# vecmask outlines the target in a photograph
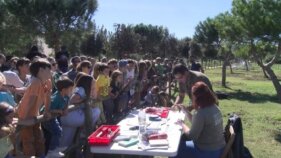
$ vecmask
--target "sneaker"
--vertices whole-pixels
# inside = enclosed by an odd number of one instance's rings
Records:
[[[61,151],[63,151],[67,148],[63,147],[59,147],[61,148],[57,148],[53,150],[48,151],[47,156],[46,154],[46,158],[61,158],[65,156],[63,152]]]

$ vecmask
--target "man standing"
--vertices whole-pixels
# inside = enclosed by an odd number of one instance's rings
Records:
[[[193,59],[191,57],[190,61],[191,65],[191,70],[194,71],[198,71],[204,73],[204,70],[202,66],[199,62],[197,62]]]
[[[188,94],[189,97],[192,102],[191,93],[191,89],[194,84],[199,81],[200,81],[204,82],[212,91],[212,85],[210,81],[206,75],[200,72],[194,71],[189,70],[185,65],[181,64],[177,64],[174,68],[173,70],[173,74],[176,80],[178,81],[179,85],[179,94],[177,98],[176,99],[175,104],[180,104],[184,101],[185,95],[186,94]]]

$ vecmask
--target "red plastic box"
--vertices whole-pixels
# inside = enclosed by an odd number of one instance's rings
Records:
[[[88,142],[90,145],[103,146],[109,145],[112,141],[113,139],[118,133],[120,129],[121,128],[117,125],[103,125],[100,127],[88,137]]]
[[[148,113],[160,116],[162,118],[167,118],[169,113],[169,108],[159,108],[151,107],[146,109],[146,113]]]
[[[161,114],[161,118],[167,118],[169,113],[169,109],[163,109],[162,113]]]

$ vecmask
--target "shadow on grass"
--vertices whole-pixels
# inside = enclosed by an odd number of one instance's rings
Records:
[[[228,98],[232,99],[231,98],[243,101],[247,101],[251,103],[263,103],[269,101],[276,103],[280,103],[278,102],[278,98],[275,96],[270,95],[266,94],[258,93],[253,93],[241,90],[235,90],[232,92],[228,92],[228,93],[230,97]]]
[[[280,144],[281,142],[281,132],[280,134],[281,130],[280,132],[275,134],[275,140],[279,142]]]

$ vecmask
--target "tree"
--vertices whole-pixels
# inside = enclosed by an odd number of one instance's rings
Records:
[[[237,45],[236,45],[234,49],[234,53],[236,56],[237,57],[238,57],[244,60],[245,67],[246,71],[250,71],[249,67],[249,63],[248,60],[252,58],[248,55],[250,54],[248,53],[250,48],[249,47],[249,46],[242,43],[241,43]]]
[[[203,58],[205,58],[212,59],[217,58],[217,52],[220,45],[218,30],[215,27],[214,19],[208,18],[205,21],[201,22],[197,25],[195,29],[195,33],[193,37],[194,41],[198,42],[201,46],[202,55],[200,56],[202,60],[202,65],[203,63]]]
[[[209,18],[208,17],[205,21],[201,22],[197,25],[195,29],[195,33],[193,39],[196,41],[205,45],[209,45],[218,44],[219,42],[219,36],[218,31],[215,27],[215,24],[213,19]]]
[[[61,38],[61,42],[68,50],[72,55],[79,55],[77,54],[85,53],[81,48],[84,43],[89,37],[95,28],[95,26],[93,22],[92,21],[88,21],[87,24],[80,25],[76,28],[72,29],[71,27],[67,32],[68,33],[64,33]]]
[[[25,51],[27,46],[33,41],[32,36],[32,34],[28,34],[23,28],[20,24],[15,16],[9,13],[5,5],[4,1],[0,1],[0,22],[1,20],[0,27],[0,52],[2,52],[6,54],[11,54],[9,53],[17,54],[19,55]]]
[[[191,41],[190,44],[189,55],[189,59],[190,57],[195,58],[202,58],[203,54],[202,53],[200,44],[199,44],[195,41]]]
[[[116,51],[117,53],[118,58],[120,58],[124,57],[124,55],[132,53],[136,53],[140,51],[141,49],[140,39],[141,37],[139,34],[135,33],[132,25],[129,25],[127,26],[123,24],[116,24],[115,27],[115,33],[113,34],[112,41],[112,47],[113,51]]]
[[[241,33],[236,36],[249,46],[249,54],[253,56],[258,65],[268,74],[274,86],[277,93],[277,96],[281,104],[281,86],[276,75],[271,67],[277,60],[280,56],[281,52],[281,35],[280,37],[281,29],[281,1],[273,0],[234,0],[232,6],[232,12],[235,17],[237,17],[239,23],[242,28]],[[259,53],[259,49],[258,45],[260,42],[264,42],[276,48],[273,57],[268,61],[270,62],[265,63],[264,57]]]
[[[235,44],[236,40],[236,36],[239,32],[239,27],[236,23],[236,18],[229,13],[227,11],[226,13],[222,13],[217,16],[213,19],[208,18],[204,21],[199,23],[197,27],[196,26],[196,31],[194,36],[194,40],[200,43],[202,46],[203,51],[205,56],[212,57],[216,56],[217,55],[221,56],[223,60],[222,71],[222,83],[221,81],[222,86],[226,87],[226,67],[229,65],[232,73],[232,70],[230,62],[234,57],[234,54],[232,53],[233,47]]]
[[[23,27],[30,32],[40,36],[44,37],[48,45],[58,51],[62,43],[62,36],[70,31],[81,29],[80,25],[86,25],[88,21],[90,21],[97,7],[97,0],[53,0],[49,1],[35,0],[5,0],[5,5],[10,13],[14,15]]]
[[[158,49],[158,56],[166,57],[169,56],[178,56],[179,52],[178,39],[174,37],[175,36],[169,34],[168,30],[167,29],[165,35],[162,39]]]
[[[134,31],[135,33],[140,35],[141,52],[144,54],[147,53],[151,52],[155,52],[159,51],[160,44],[164,42],[164,37],[165,38],[167,39],[169,34],[168,30],[165,28],[161,26],[145,25],[141,23],[142,24],[140,24],[133,26]],[[166,43],[167,41],[167,40],[165,41]]]
[[[224,12],[226,13],[222,13],[215,17],[214,21],[215,27],[216,28],[218,32],[219,38],[217,45],[219,49],[220,54],[224,60],[223,59],[222,72],[222,86],[226,87],[226,67],[229,66],[230,66],[231,73],[233,73],[232,70],[231,63],[230,63],[233,58],[234,60],[233,47],[237,44],[237,40],[236,37],[240,32],[240,27],[237,22],[236,18],[231,14],[228,12]]]
[[[107,44],[109,39],[108,40],[108,35],[107,30],[102,27],[103,28],[99,29],[95,28],[93,33],[87,37],[85,41],[83,41],[81,47],[81,51],[85,54],[93,56],[98,56],[102,53],[106,53],[107,48],[106,47]]]
[[[180,40],[179,40],[178,44],[178,48],[181,55],[182,56],[186,58],[190,57],[189,56],[190,45],[191,39],[192,38],[187,37],[185,38],[184,38]]]

